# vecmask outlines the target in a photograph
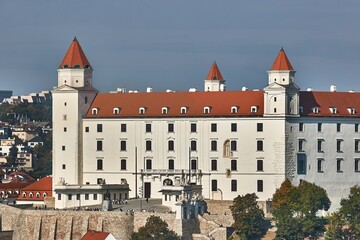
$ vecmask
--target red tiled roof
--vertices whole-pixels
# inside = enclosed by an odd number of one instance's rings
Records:
[[[271,68],[271,70],[289,70],[293,71],[294,70],[283,48],[282,47],[278,54]]]
[[[67,68],[74,68],[77,64],[79,68],[82,68],[91,67],[91,66],[80,45],[78,41],[75,37],[68,50],[65,56],[60,65],[60,68],[65,68],[65,65],[67,65]]]
[[[220,91],[218,92],[159,92],[123,93],[108,93],[98,94],[94,100],[86,116],[88,118],[111,118],[134,117],[202,117],[225,116],[229,117],[242,116],[263,116],[263,99],[264,101],[263,91]],[[180,114],[181,106],[189,108],[186,114]],[[235,114],[231,114],[231,107],[237,106],[239,111]],[[259,110],[255,113],[251,113],[251,106],[257,106]],[[142,115],[139,114],[139,110],[142,106],[146,109],[146,113]],[[162,114],[162,107],[168,107],[168,114]],[[113,114],[113,108],[120,108],[120,114]],[[210,107],[211,109],[209,114],[204,113],[204,107]],[[98,114],[94,115],[92,112],[93,107],[98,109]]]
[[[25,188],[26,187],[32,183],[23,182],[17,183],[9,182],[11,183],[0,183],[0,191],[2,190],[21,189]]]
[[[344,92],[300,92],[300,104],[303,108],[303,114],[300,115],[319,117],[360,117],[360,93]],[[348,108],[355,108],[355,114],[350,114]],[[333,113],[328,109],[332,107],[336,108],[337,113]],[[318,113],[313,113],[313,107],[317,107],[319,111]]]
[[[92,230],[88,230],[88,231],[82,238],[82,240],[102,240],[106,239],[106,238],[110,233],[105,232],[101,232]]]
[[[209,72],[206,78],[206,80],[224,80],[218,67],[215,61],[213,62],[215,63],[213,63]]]
[[[52,195],[52,179],[51,175],[46,177],[42,178],[38,181],[33,183],[22,189],[22,194],[16,199],[22,201],[26,200],[37,201],[43,201],[44,199],[44,193],[46,193],[46,196],[51,197]],[[39,198],[36,197],[36,193],[40,194]],[[30,193],[32,193],[34,197],[30,198],[30,197]],[[23,193],[27,193],[25,197],[24,198]]]

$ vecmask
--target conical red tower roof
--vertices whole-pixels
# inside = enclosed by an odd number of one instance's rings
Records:
[[[206,78],[206,80],[224,80],[218,67],[215,61],[214,62]]]
[[[292,71],[294,70],[283,48],[282,47],[276,58],[271,68],[271,70],[288,70]]]
[[[65,56],[60,65],[60,68],[87,68],[91,67],[91,66],[80,45],[78,41],[75,37],[70,46]]]

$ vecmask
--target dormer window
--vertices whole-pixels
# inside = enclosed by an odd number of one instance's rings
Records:
[[[44,192],[43,195],[44,198],[47,197],[47,193]]]
[[[251,113],[257,113],[258,109],[258,107],[256,106],[251,106]]]
[[[238,107],[236,106],[232,106],[231,109],[231,114],[236,114],[238,111]]]
[[[68,67],[67,63],[65,66],[64,64],[64,68],[68,68]]]
[[[204,107],[204,114],[209,114],[210,113],[210,109],[212,109],[208,106]]]
[[[26,198],[26,192],[23,192],[22,197],[25,198]]]
[[[97,115],[99,110],[98,108],[93,108],[92,110],[92,114],[95,115]]]
[[[162,110],[162,114],[168,114],[168,112],[169,108],[167,107],[163,107]]]
[[[356,113],[355,108],[350,107],[346,109],[348,110],[348,112],[353,115],[354,114]]]
[[[318,114],[319,112],[319,108],[317,107],[313,107],[312,110],[313,113]]]
[[[180,112],[182,114],[186,114],[188,110],[188,108],[186,107],[181,107]]]
[[[329,109],[332,114],[336,114],[337,112],[337,108],[335,107],[329,107]]]
[[[120,112],[120,108],[116,107],[117,108],[113,108],[113,113],[114,115],[118,115]]]
[[[74,65],[74,68],[80,68],[80,65]]]
[[[38,191],[36,194],[36,198],[40,198],[40,193]]]
[[[146,111],[146,108],[144,107],[140,107],[139,109],[139,113],[140,115],[144,115]]]

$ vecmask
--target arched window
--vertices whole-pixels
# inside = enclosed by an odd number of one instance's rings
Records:
[[[224,143],[223,150],[223,157],[231,157],[232,155],[231,149],[231,145],[230,140],[226,140]]]
[[[29,198],[33,198],[33,193],[31,191],[29,194]]]
[[[40,198],[40,193],[38,191],[36,194],[36,198]]]
[[[188,109],[187,107],[181,107],[180,112],[182,114],[186,114]]]
[[[46,196],[47,198],[47,193],[45,191],[43,194],[44,199]]]
[[[98,108],[93,108],[92,110],[92,114],[95,115],[99,114],[98,113]]]
[[[168,109],[169,111],[168,107],[163,107],[162,110],[162,114],[168,114]]]
[[[120,112],[120,108],[116,107],[117,108],[113,108],[113,113],[114,115],[118,115]]]
[[[232,106],[231,109],[231,114],[236,114],[238,111],[238,107],[236,106]]]
[[[204,108],[204,114],[209,114],[210,112],[210,108],[211,107],[207,106],[205,107]]]
[[[141,115],[145,114],[146,110],[146,108],[142,107],[140,107],[139,110],[139,114]]]
[[[25,198],[26,198],[26,192],[23,192],[22,197]]]

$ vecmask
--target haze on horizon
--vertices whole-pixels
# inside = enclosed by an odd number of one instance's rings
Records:
[[[238,90],[244,86],[261,89],[267,84],[267,72],[281,47],[283,46],[296,72],[296,83],[304,90],[309,87],[319,90],[327,91],[332,84],[337,85],[337,91],[360,90],[358,70],[360,66],[360,1],[319,0],[289,1],[282,0],[266,1],[215,1],[211,0],[183,1],[156,0],[150,1],[71,1],[0,1],[0,74],[1,90],[13,90],[15,95],[25,94],[53,88],[57,83],[57,69],[73,38],[77,37],[94,70],[94,86],[103,93],[121,87],[131,90],[145,91],[146,87],[152,87],[156,92],[171,89],[178,91],[186,91],[193,86],[203,91],[203,81],[215,59],[226,82],[227,90]]]

